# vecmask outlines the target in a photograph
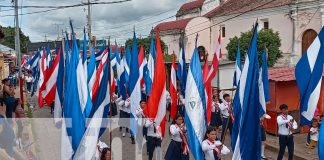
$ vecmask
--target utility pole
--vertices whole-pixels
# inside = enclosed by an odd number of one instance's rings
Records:
[[[19,35],[20,31],[19,28],[18,11],[18,0],[14,0],[15,12],[15,47],[17,59],[17,64],[18,62],[17,66],[20,66],[21,60],[20,42],[20,33]],[[19,77],[21,77],[22,73],[21,67],[19,67]]]
[[[60,25],[64,25],[62,24],[55,23],[53,24],[57,30],[57,41],[61,40],[60,39]]]
[[[20,49],[20,31],[19,27],[18,12],[18,0],[12,0],[14,1],[15,11],[15,35],[15,47],[17,59],[17,63],[16,65],[18,66],[19,70],[18,76],[19,78],[20,98],[21,102],[21,107],[24,108],[24,104],[23,89],[22,69],[20,63],[21,65],[21,57],[22,57]]]
[[[93,50],[92,49],[92,44],[91,39],[92,41],[91,26],[91,9],[90,0],[88,0],[88,13],[87,17],[88,21],[88,35],[89,39],[88,37],[89,41],[89,51]]]

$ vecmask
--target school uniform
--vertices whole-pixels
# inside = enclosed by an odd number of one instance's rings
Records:
[[[165,156],[165,160],[189,160],[189,149],[187,144],[186,138],[184,138],[185,134],[177,124],[172,124],[170,127],[171,141],[169,145]],[[186,142],[183,142],[184,139]]]
[[[222,126],[221,114],[219,106],[220,106],[220,104],[215,102],[212,102],[211,117],[210,126],[217,127]]]
[[[143,110],[140,106],[135,112],[136,117],[140,120],[142,121],[141,124],[143,124],[143,120],[142,118],[146,117],[145,116],[143,112]],[[142,128],[138,128],[141,129],[142,129],[143,133],[143,135],[146,139],[147,135],[147,127],[146,127],[143,125]]]
[[[221,142],[217,140],[213,142],[212,142],[207,139],[202,142],[202,149],[204,153],[205,159],[206,160],[219,160],[221,156],[221,155],[225,155],[229,153],[230,153],[230,151],[224,144],[221,150],[219,147],[223,144]]]
[[[153,154],[156,149],[156,159],[162,159],[161,143],[162,141],[161,137],[161,133],[157,130],[159,129],[158,126],[156,126],[154,122],[148,119],[146,120],[145,121],[145,128],[146,126],[148,130],[147,133],[147,146],[148,150],[149,160],[152,160],[153,158]]]
[[[298,128],[297,124],[295,120],[292,122],[290,121],[294,118],[292,116],[288,115],[280,114],[282,115],[277,116],[278,129],[279,139],[279,143],[280,147],[278,156],[277,160],[282,160],[284,155],[286,146],[288,147],[288,159],[291,160],[293,159],[294,151],[294,140],[293,136],[292,129],[296,129]]]
[[[232,112],[232,107],[230,102],[228,102],[224,101],[219,107],[221,111],[222,119],[222,130],[221,139],[223,139],[225,134],[227,130],[225,130],[226,126],[228,127],[226,128],[230,130],[230,135],[232,132],[233,122],[232,115],[233,117]]]

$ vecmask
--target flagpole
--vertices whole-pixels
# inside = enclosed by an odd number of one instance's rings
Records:
[[[110,91],[109,92],[109,97],[110,95],[109,102],[110,100],[109,105],[109,146],[111,150],[112,148],[112,126],[111,122],[112,114],[112,103],[113,93],[112,95]],[[108,82],[109,88],[111,91],[111,76],[114,76],[111,73],[111,65],[110,67],[111,63],[110,54],[111,54],[110,51],[110,37],[109,35],[108,42],[108,47],[107,45],[108,53],[108,58],[107,62],[108,68],[108,76],[109,74]]]

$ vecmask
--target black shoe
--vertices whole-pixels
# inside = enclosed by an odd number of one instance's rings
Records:
[[[135,140],[132,139],[132,144],[135,144]]]

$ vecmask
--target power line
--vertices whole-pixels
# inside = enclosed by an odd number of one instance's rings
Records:
[[[34,5],[26,6],[21,6],[18,8],[57,8],[55,9],[62,8],[68,8],[77,7],[86,6],[90,4],[90,5],[107,4],[114,4],[128,2],[133,0],[120,0],[118,1],[102,2],[97,2],[83,3],[71,5],[67,5],[55,6],[32,6]],[[4,5],[0,5],[0,7],[8,8],[12,8],[14,6]]]

